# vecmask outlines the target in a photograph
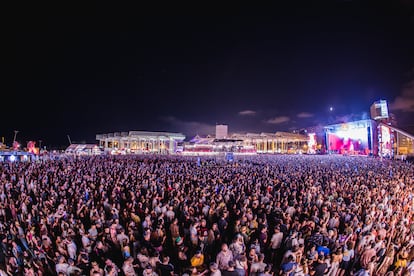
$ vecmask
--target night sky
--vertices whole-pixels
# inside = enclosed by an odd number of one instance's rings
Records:
[[[20,130],[16,139],[24,145],[29,140],[42,140],[45,146],[64,146],[68,144],[67,134],[73,142],[95,142],[95,134],[119,131],[140,130],[182,132],[189,138],[197,134],[212,134],[216,123],[228,123],[230,132],[263,132],[290,131],[316,125],[369,117],[369,107],[377,99],[387,99],[401,129],[414,130],[414,2],[396,0],[381,4],[361,1],[326,1],[306,6],[296,1],[293,6],[231,7],[168,7],[164,8],[93,6],[75,8],[57,7],[58,12],[43,11],[24,12],[9,30],[10,38],[2,41],[10,46],[2,65],[4,81],[1,96],[2,120],[0,124],[0,136],[4,136],[7,144],[11,144],[14,130]]]

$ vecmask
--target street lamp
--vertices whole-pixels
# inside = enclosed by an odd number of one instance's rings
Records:
[[[18,130],[14,130],[14,134],[13,145],[16,140],[17,133],[20,132]]]

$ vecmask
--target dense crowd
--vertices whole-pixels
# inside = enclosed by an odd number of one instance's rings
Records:
[[[0,163],[0,275],[143,275],[147,276],[182,275],[332,275],[414,275],[414,165],[406,162],[363,157],[327,156],[264,156],[244,157],[231,162],[219,159],[201,159],[185,157],[135,156],[110,156],[71,158],[32,162]]]

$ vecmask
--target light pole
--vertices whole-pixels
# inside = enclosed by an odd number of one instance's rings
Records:
[[[18,130],[14,130],[14,133],[13,144],[14,147],[14,144],[16,140],[17,133],[20,132]]]

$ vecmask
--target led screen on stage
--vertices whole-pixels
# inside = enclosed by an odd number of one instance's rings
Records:
[[[389,128],[385,126],[381,126],[380,131],[381,129],[380,148],[380,154],[382,154],[384,156],[390,156],[392,153],[392,144],[390,128]]]
[[[327,142],[329,150],[337,153],[346,154],[369,154],[368,130],[366,126],[355,125],[352,123],[342,124],[340,127],[330,130],[327,136],[328,141]]]

